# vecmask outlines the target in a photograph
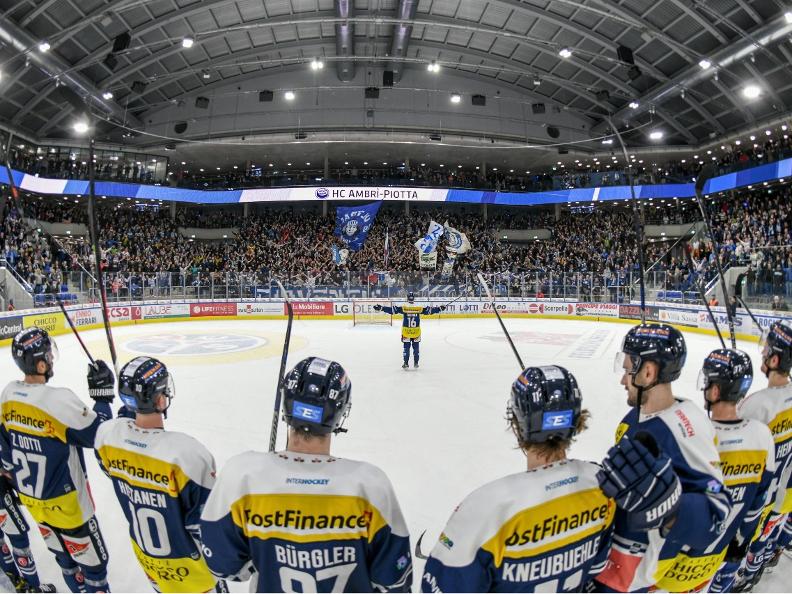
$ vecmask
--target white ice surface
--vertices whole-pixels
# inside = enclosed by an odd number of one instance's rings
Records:
[[[424,548],[428,553],[454,507],[471,491],[489,480],[524,469],[525,463],[505,425],[505,402],[519,369],[495,319],[424,320],[420,369],[401,370],[401,346],[398,326],[354,327],[345,321],[295,321],[288,367],[310,354],[337,360],[347,369],[353,385],[349,432],[334,439],[334,455],[366,460],[385,469],[395,487],[414,542],[425,529]],[[152,347],[170,354],[147,352],[164,360],[175,377],[176,395],[165,427],[189,433],[203,442],[214,455],[219,469],[234,454],[250,449],[266,450],[285,321],[217,321],[129,326],[113,330],[122,363]],[[571,456],[599,461],[612,443],[616,426],[628,409],[612,360],[629,325],[566,320],[506,319],[525,365],[561,364],[573,372],[581,386],[585,405],[592,413],[592,424],[573,446]],[[100,523],[110,551],[110,585],[114,591],[147,592],[152,590],[132,554],[127,526],[109,480],[99,470],[92,455],[87,455],[88,473]],[[85,375],[87,361],[73,335],[57,337],[60,354],[52,384],[70,387],[89,404]],[[701,402],[694,383],[704,356],[718,345],[716,338],[687,333],[688,362],[676,388],[677,394]],[[60,572],[35,531],[31,542],[43,582],[49,580],[65,591]],[[785,557],[773,575],[765,577],[758,591],[787,591],[781,577],[792,565]],[[94,355],[109,359],[102,330],[83,333]],[[20,377],[7,348],[0,349],[0,377],[10,380]],[[755,342],[741,345],[757,363],[758,353]],[[754,389],[764,386],[757,367]],[[416,560],[416,585],[423,562]],[[231,589],[245,592],[247,585],[234,584]],[[284,430],[281,424],[279,447],[284,443]],[[205,354],[183,354],[197,349]]]

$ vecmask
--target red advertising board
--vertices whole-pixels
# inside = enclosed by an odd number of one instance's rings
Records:
[[[236,303],[199,303],[197,304],[190,304],[190,317],[203,317],[226,316],[237,316],[237,307]]]
[[[293,302],[292,304],[294,315],[310,316],[314,315],[319,316],[330,316],[334,315],[333,302]],[[284,314],[288,314],[288,311],[284,302]]]

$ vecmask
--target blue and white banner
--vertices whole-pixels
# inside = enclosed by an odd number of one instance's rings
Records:
[[[352,207],[338,207],[337,210],[335,234],[344,242],[351,251],[357,251],[361,249],[368,235],[370,229],[373,224],[382,202],[375,202],[369,204]]]
[[[446,279],[452,276],[453,272],[454,265],[456,260],[456,254],[452,252],[448,252],[448,256],[443,265],[442,272],[442,278]]]
[[[109,181],[96,181],[95,188],[96,198],[125,198],[154,201],[169,201],[202,204],[231,204],[251,202],[281,202],[337,200],[433,202],[448,202],[523,206],[577,202],[601,202],[631,199],[630,186],[616,186],[554,190],[542,192],[519,193],[456,189],[439,189],[420,187],[388,187],[348,186],[272,188],[218,190],[198,190],[151,184],[143,184]],[[722,175],[708,180],[704,188],[705,194],[727,191],[792,177],[792,158]],[[12,175],[17,188],[42,195],[74,196],[88,194],[88,181],[56,179],[28,174],[13,169]],[[695,196],[693,183],[680,184],[636,185],[635,194],[638,199],[689,199]],[[0,184],[9,184],[6,168],[0,166]]]
[[[428,254],[435,251],[440,237],[443,235],[444,227],[438,223],[432,220],[429,225],[429,229],[424,237],[418,240],[415,245],[419,252],[423,254]]]
[[[450,226],[449,225],[447,220],[444,225],[447,244],[446,249],[450,256],[452,253],[454,256],[468,252],[471,248],[470,242],[465,234]]]

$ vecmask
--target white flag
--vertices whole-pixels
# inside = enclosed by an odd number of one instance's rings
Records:
[[[440,237],[443,235],[444,227],[438,223],[432,220],[429,225],[429,229],[426,235],[415,243],[416,248],[423,254],[428,254],[434,252]]]
[[[447,252],[455,254],[463,254],[471,249],[471,245],[465,233],[463,233],[449,226],[446,220],[444,227],[446,233],[447,243]]]

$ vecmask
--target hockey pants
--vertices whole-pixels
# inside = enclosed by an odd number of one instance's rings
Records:
[[[714,593],[725,592],[731,592],[739,569],[742,562],[724,562],[710,584],[709,591]]]
[[[65,581],[72,592],[109,592],[107,576],[108,552],[95,517],[93,517],[87,522],[76,529],[63,529],[40,523],[39,528],[46,545],[54,554],[57,562],[61,569]]]

